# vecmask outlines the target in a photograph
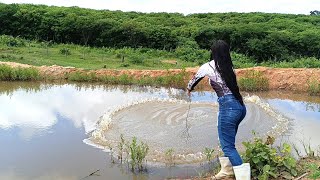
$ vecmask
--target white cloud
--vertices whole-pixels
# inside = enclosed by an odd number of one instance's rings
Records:
[[[62,86],[54,86],[39,92],[27,92],[24,90],[17,90],[10,96],[4,94],[0,95],[0,128],[5,129],[18,128],[20,137],[25,140],[29,140],[35,135],[43,133],[48,133],[48,129],[52,128],[58,121],[58,115],[72,121],[76,128],[81,128],[83,127],[86,132],[89,132],[95,128],[95,124],[108,108],[120,105],[130,101],[134,98],[144,98],[153,96],[156,94],[132,92],[125,92],[118,90],[113,90],[109,93],[102,88],[86,89],[77,90],[74,85],[64,85]]]
[[[320,10],[320,1],[318,0],[270,0],[259,1],[255,0],[89,0],[57,0],[53,1],[39,0],[1,0],[5,3],[26,3],[43,4],[61,6],[76,6],[95,9],[104,9],[128,11],[153,12],[177,12],[186,14],[195,13],[218,12],[266,12],[279,13],[302,14],[309,14],[309,12],[316,9]]]

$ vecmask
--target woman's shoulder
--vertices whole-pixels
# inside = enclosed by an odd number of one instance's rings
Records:
[[[208,64],[214,67],[215,67],[215,62],[216,61],[212,60],[208,62]]]

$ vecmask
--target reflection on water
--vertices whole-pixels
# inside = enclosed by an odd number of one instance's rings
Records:
[[[305,103],[307,102],[304,102],[306,108],[305,109],[306,111],[319,112],[320,112],[320,104],[313,103],[309,102]]]
[[[153,89],[147,90],[147,88],[130,88],[125,86],[121,87],[114,87],[85,85],[83,86],[79,84],[73,85],[55,85],[51,86],[42,84],[31,84],[24,90],[20,84],[14,90],[14,83],[2,83],[0,91],[2,95],[0,97],[0,128],[5,129],[16,128],[20,129],[19,134],[23,139],[29,139],[36,134],[47,133],[49,129],[57,123],[59,116],[64,117],[73,123],[76,128],[84,128],[85,132],[88,132],[94,129],[96,122],[108,107],[122,104],[129,100],[155,96],[174,96],[176,93],[162,89]]]
[[[269,92],[259,93],[259,96],[267,98],[267,102],[274,108],[278,110],[282,113],[293,120],[293,125],[288,133],[284,136],[282,140],[288,141],[296,146],[301,155],[305,154],[304,146],[310,146],[314,151],[320,150],[320,113],[320,96],[309,96],[306,94],[295,94],[291,92]],[[290,100],[286,99],[290,96]]]
[[[127,86],[111,86],[87,84],[58,84],[22,83],[0,82],[0,141],[1,145],[0,152],[1,156],[0,169],[0,179],[79,179],[87,176],[91,173],[97,170],[100,176],[90,176],[85,179],[130,179],[134,178],[141,179],[162,179],[168,176],[179,176],[184,177],[192,174],[196,174],[194,167],[178,168],[173,168],[169,170],[165,167],[157,168],[149,168],[147,174],[137,175],[128,172],[126,168],[119,167],[110,163],[110,157],[104,152],[82,142],[87,138],[86,134],[94,129],[99,118],[108,108],[127,103],[125,102],[146,98],[156,97],[161,98],[185,98],[185,94],[182,90],[159,88],[133,87]]]
[[[99,118],[109,108],[136,100],[154,97],[186,99],[184,92],[180,90],[160,88],[132,87],[128,86],[108,86],[96,84],[59,84],[19,83],[0,82],[0,155],[1,159],[0,166],[0,179],[12,179],[16,180],[25,179],[80,179],[96,171],[99,176],[90,176],[85,179],[161,179],[172,176],[185,177],[189,175],[197,175],[201,170],[188,167],[183,168],[175,167],[168,169],[164,167],[150,167],[149,172],[138,177],[127,171],[126,167],[122,167],[117,164],[110,163],[110,157],[105,152],[87,145],[82,141],[88,137],[86,134],[94,129]],[[282,99],[279,95],[267,95],[261,94],[260,96],[265,98],[272,107],[288,116],[294,120],[294,125],[289,134],[289,138],[296,137],[310,139],[313,144],[319,143],[320,122],[319,108],[320,98],[304,99],[302,97],[293,95]],[[216,94],[209,92],[194,92],[191,101],[201,101],[212,102],[216,101]]]

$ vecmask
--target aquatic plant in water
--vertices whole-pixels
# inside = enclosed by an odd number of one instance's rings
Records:
[[[169,148],[171,149],[168,149],[165,151],[165,155],[166,165],[171,166],[172,166],[176,163],[174,163],[175,157],[174,150],[173,148]]]
[[[136,137],[133,137],[133,138],[130,144],[128,142],[127,146],[129,147],[127,147],[130,151],[130,158],[131,158],[130,162],[132,171],[136,168],[140,171],[144,170],[143,169],[143,163],[147,154],[148,154],[149,148],[149,147],[146,143],[142,142],[139,144]]]
[[[214,153],[214,149],[211,149],[206,147],[204,151],[204,153],[208,162],[210,162],[212,159],[214,154],[212,153]]]

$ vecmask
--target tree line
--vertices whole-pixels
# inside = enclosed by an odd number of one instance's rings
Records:
[[[213,13],[185,15],[177,13],[149,13],[129,12],[102,10],[95,10],[76,7],[60,7],[40,5],[20,4],[6,4],[0,3],[0,34],[3,34],[22,37],[28,39],[43,41],[51,41],[55,43],[71,43],[96,47],[104,47],[123,48],[123,47],[160,49],[170,51],[178,51],[182,54],[198,53],[210,48],[213,41],[219,39],[223,39],[230,43],[232,51],[252,57],[258,62],[266,61],[270,60],[275,61],[280,61],[300,57],[315,57],[320,58],[320,16],[308,15],[275,14],[265,13]]]

